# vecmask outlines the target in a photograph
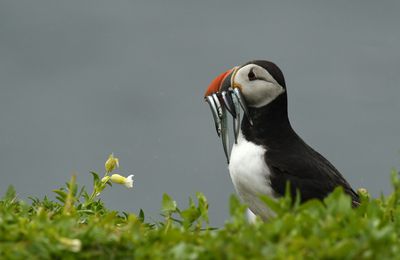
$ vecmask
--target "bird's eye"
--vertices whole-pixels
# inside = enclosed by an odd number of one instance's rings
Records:
[[[255,73],[254,74],[253,69],[251,69],[248,74],[248,77],[249,81],[253,81],[257,79]]]

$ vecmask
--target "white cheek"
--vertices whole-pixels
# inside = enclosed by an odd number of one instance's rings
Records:
[[[266,82],[262,82],[262,84],[259,84],[253,88],[252,89],[250,85],[248,88],[246,86],[243,90],[245,96],[248,100],[250,105],[254,107],[261,107],[267,105],[284,92],[284,90],[280,85]]]
[[[285,91],[283,87],[278,84],[275,80],[269,73],[264,70],[264,75],[261,75],[268,79],[268,81],[261,80],[251,81],[248,80],[248,73],[251,67],[254,67],[254,65],[247,65],[239,70],[234,77],[234,82],[241,87],[241,90],[247,102],[247,105],[253,107],[261,107],[266,105],[271,102]]]
[[[250,82],[241,85],[241,89],[244,96],[249,106],[254,107],[261,107],[267,105],[284,92],[284,89],[279,84],[262,81],[252,81],[254,82],[248,81]]]

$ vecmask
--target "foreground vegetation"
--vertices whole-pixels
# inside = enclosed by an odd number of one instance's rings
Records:
[[[301,205],[288,195],[277,202],[267,197],[262,198],[276,213],[276,217],[267,223],[257,219],[252,225],[248,223],[244,214],[246,207],[233,195],[230,200],[230,217],[220,229],[211,228],[208,223],[208,203],[204,195],[198,193],[195,200],[190,199],[187,208],[179,209],[175,201],[165,193],[162,199],[162,213],[164,220],[159,223],[148,223],[142,211],[137,214],[108,210],[99,198],[100,193],[107,187],[114,183],[132,187],[132,175],[127,178],[120,175],[111,174],[118,166],[118,160],[110,156],[105,166],[105,175],[101,179],[97,173],[92,173],[94,182],[92,192],[87,192],[85,188],[79,188],[74,175],[65,187],[56,190],[57,200],[32,198],[29,204],[18,199],[14,190],[11,186],[0,200],[0,259],[74,259],[78,258],[121,259],[252,259],[307,259],[311,258],[336,259],[400,259],[400,182],[397,172],[392,172],[393,193],[373,200],[364,189],[360,191],[362,202],[360,207],[352,210],[350,198],[339,188],[323,201],[310,201]]]

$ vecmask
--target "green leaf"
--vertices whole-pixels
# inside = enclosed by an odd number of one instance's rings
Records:
[[[4,196],[3,197],[4,200],[8,200],[10,201],[16,198],[16,193],[15,189],[13,185],[9,185]]]
[[[140,208],[139,215],[139,220],[142,222],[146,221],[145,220],[145,215],[143,210],[141,209]]]
[[[173,200],[168,194],[164,193],[163,195],[162,202],[162,211],[169,213],[176,212],[177,210],[177,205],[176,201]]]
[[[56,198],[61,202],[64,203],[67,196],[67,193],[59,189],[58,190],[54,190],[52,191],[58,195]]]
[[[274,199],[266,195],[260,195],[260,199],[274,212],[278,215],[280,215],[284,213],[284,212],[280,203],[281,203],[281,201],[279,200]],[[282,204],[283,202],[282,200]]]
[[[237,196],[232,194],[230,197],[229,203],[230,209],[230,214],[231,216],[240,218],[244,217],[244,214],[246,210],[247,206],[241,203]]]
[[[93,181],[95,186],[100,182],[100,178],[98,174],[96,172],[92,171],[89,173],[91,173],[93,177]]]
[[[179,213],[182,218],[186,228],[190,227],[193,223],[193,222],[197,220],[201,215],[200,211],[196,208],[194,207],[190,207],[184,210],[183,210]]]
[[[400,182],[399,173],[396,169],[392,169],[391,172],[391,182],[393,186],[394,190],[399,190],[400,188]]]
[[[201,218],[208,224],[209,223],[208,212],[208,208],[209,206],[206,198],[203,193],[197,191],[196,196],[198,200],[198,207],[200,214]]]

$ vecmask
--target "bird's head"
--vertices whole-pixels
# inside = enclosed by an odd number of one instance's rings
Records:
[[[282,73],[278,66],[271,62],[263,60],[255,60],[233,68],[221,74],[214,79],[206,90],[205,99],[210,106],[214,119],[218,135],[222,136],[225,152],[228,158],[227,146],[229,146],[225,140],[227,135],[226,116],[226,110],[232,115],[235,121],[234,133],[236,142],[240,126],[240,116],[241,108],[244,112],[245,116],[251,125],[253,124],[251,116],[248,108],[253,108],[255,109],[265,107],[269,105],[281,95],[286,100],[286,90],[285,81]]]
[[[285,81],[282,73],[278,66],[271,62],[263,60],[257,60],[248,62],[243,65],[232,68],[216,77],[211,83],[207,89],[205,97],[215,94],[218,96],[225,92],[233,91],[234,89],[238,89],[245,100],[247,106],[259,108],[269,104],[277,97],[286,91]]]

